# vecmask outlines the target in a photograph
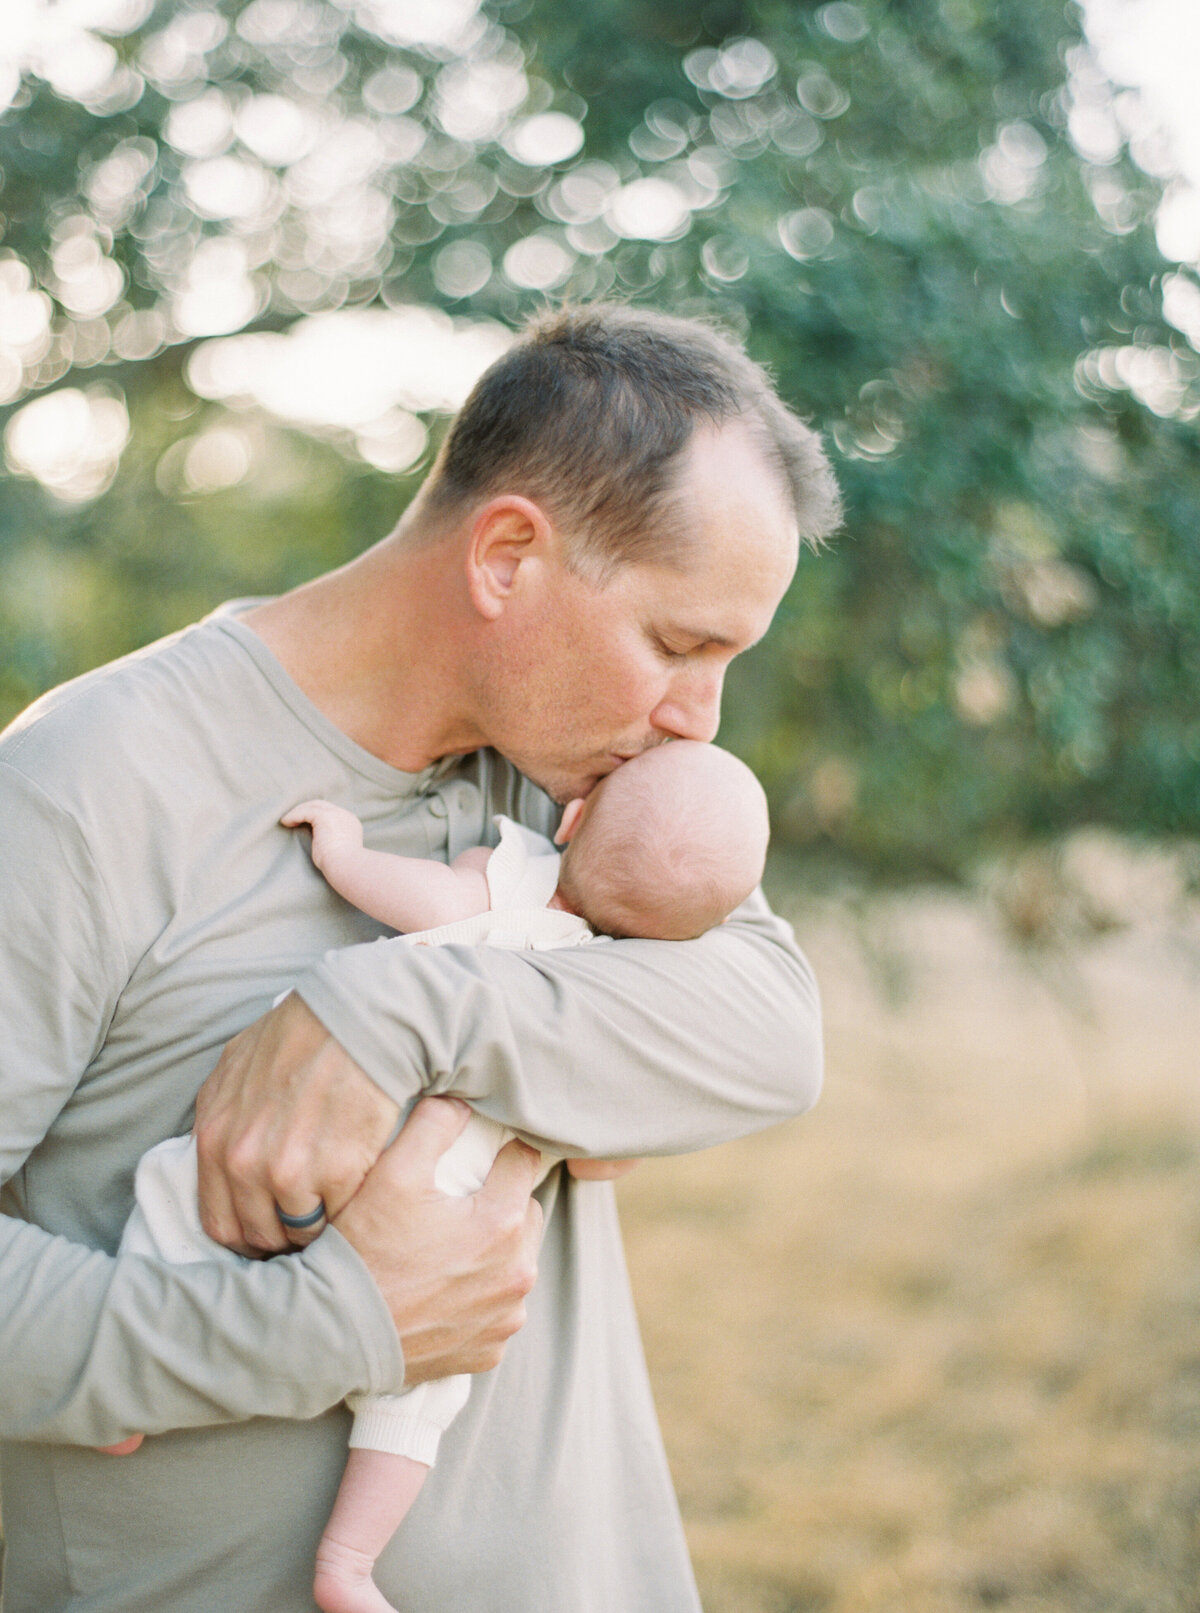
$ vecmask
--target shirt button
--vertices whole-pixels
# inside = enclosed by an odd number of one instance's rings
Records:
[[[438,818],[446,818],[448,814],[448,809],[445,799],[439,794],[435,794],[429,799],[428,808],[431,814]]]

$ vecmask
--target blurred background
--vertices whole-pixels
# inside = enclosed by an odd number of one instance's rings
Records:
[[[421,480],[449,416],[525,314],[550,300],[614,296],[718,321],[773,370],[783,395],[825,434],[848,500],[845,532],[821,556],[806,556],[771,637],[732,669],[722,739],[759,770],[774,806],[772,891],[818,964],[829,1017],[829,1092],[811,1119],[733,1148],[643,1169],[621,1191],[651,1364],[707,1606],[713,1613],[973,1609],[1194,1610],[1200,1553],[1200,1204],[1197,1191],[1200,758],[1200,10],[1192,0],[604,0],[5,0],[0,49],[0,724],[49,686],[190,621],[229,597],[277,592],[356,553],[388,530]]]

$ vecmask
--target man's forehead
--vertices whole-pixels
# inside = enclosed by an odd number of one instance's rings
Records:
[[[734,563],[784,569],[790,576],[799,553],[798,525],[791,489],[780,470],[744,426],[735,421],[720,429],[707,428],[689,444],[688,459],[677,484],[679,514],[687,537],[681,555],[684,566],[707,562],[719,564],[724,556]]]
[[[690,494],[733,504],[748,492],[775,507],[780,515],[795,514],[788,477],[769,445],[748,421],[735,418],[718,424],[706,424],[698,427],[679,457],[678,489],[685,497]]]

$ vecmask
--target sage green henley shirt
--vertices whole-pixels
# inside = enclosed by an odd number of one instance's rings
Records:
[[[191,1125],[195,1095],[227,1041],[293,986],[351,1055],[404,1108],[425,1092],[461,1093],[478,1110],[563,1154],[616,1157],[692,1151],[798,1114],[814,1101],[820,1082],[820,1020],[812,976],[786,928],[756,895],[728,924],[691,943],[638,941],[546,953],[406,946],[335,894],[313,868],[305,839],[278,826],[279,815],[304,797],[325,796],[357,812],[375,848],[441,859],[494,837],[497,811],[547,833],[557,817],[553,802],[489,750],[405,775],[357,747],[304,697],[256,635],[227,607],[197,625],[50,693],[0,735],[0,1481],[7,1547],[3,1613],[310,1613],[313,1554],[346,1458],[347,1393],[401,1388],[402,1351],[381,1294],[351,1246],[331,1227],[305,1252],[241,1268],[115,1256],[141,1153]],[[546,1231],[528,1321],[495,1371],[479,1377],[416,1506],[379,1563],[377,1583],[407,1613],[695,1613],[698,1602],[649,1391],[609,1184],[575,1183],[557,1169],[541,1187]],[[90,1449],[140,1431],[150,1436],[136,1456],[114,1459]]]

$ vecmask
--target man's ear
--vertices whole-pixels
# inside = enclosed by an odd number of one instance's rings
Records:
[[[565,845],[572,839],[579,825],[585,804],[584,798],[573,798],[566,807],[553,841],[558,845]]]
[[[466,565],[468,591],[474,608],[488,620],[495,620],[502,612],[516,585],[520,568],[544,554],[552,540],[552,528],[548,518],[538,505],[518,495],[501,495],[489,501],[478,513],[473,523],[467,548]]]

